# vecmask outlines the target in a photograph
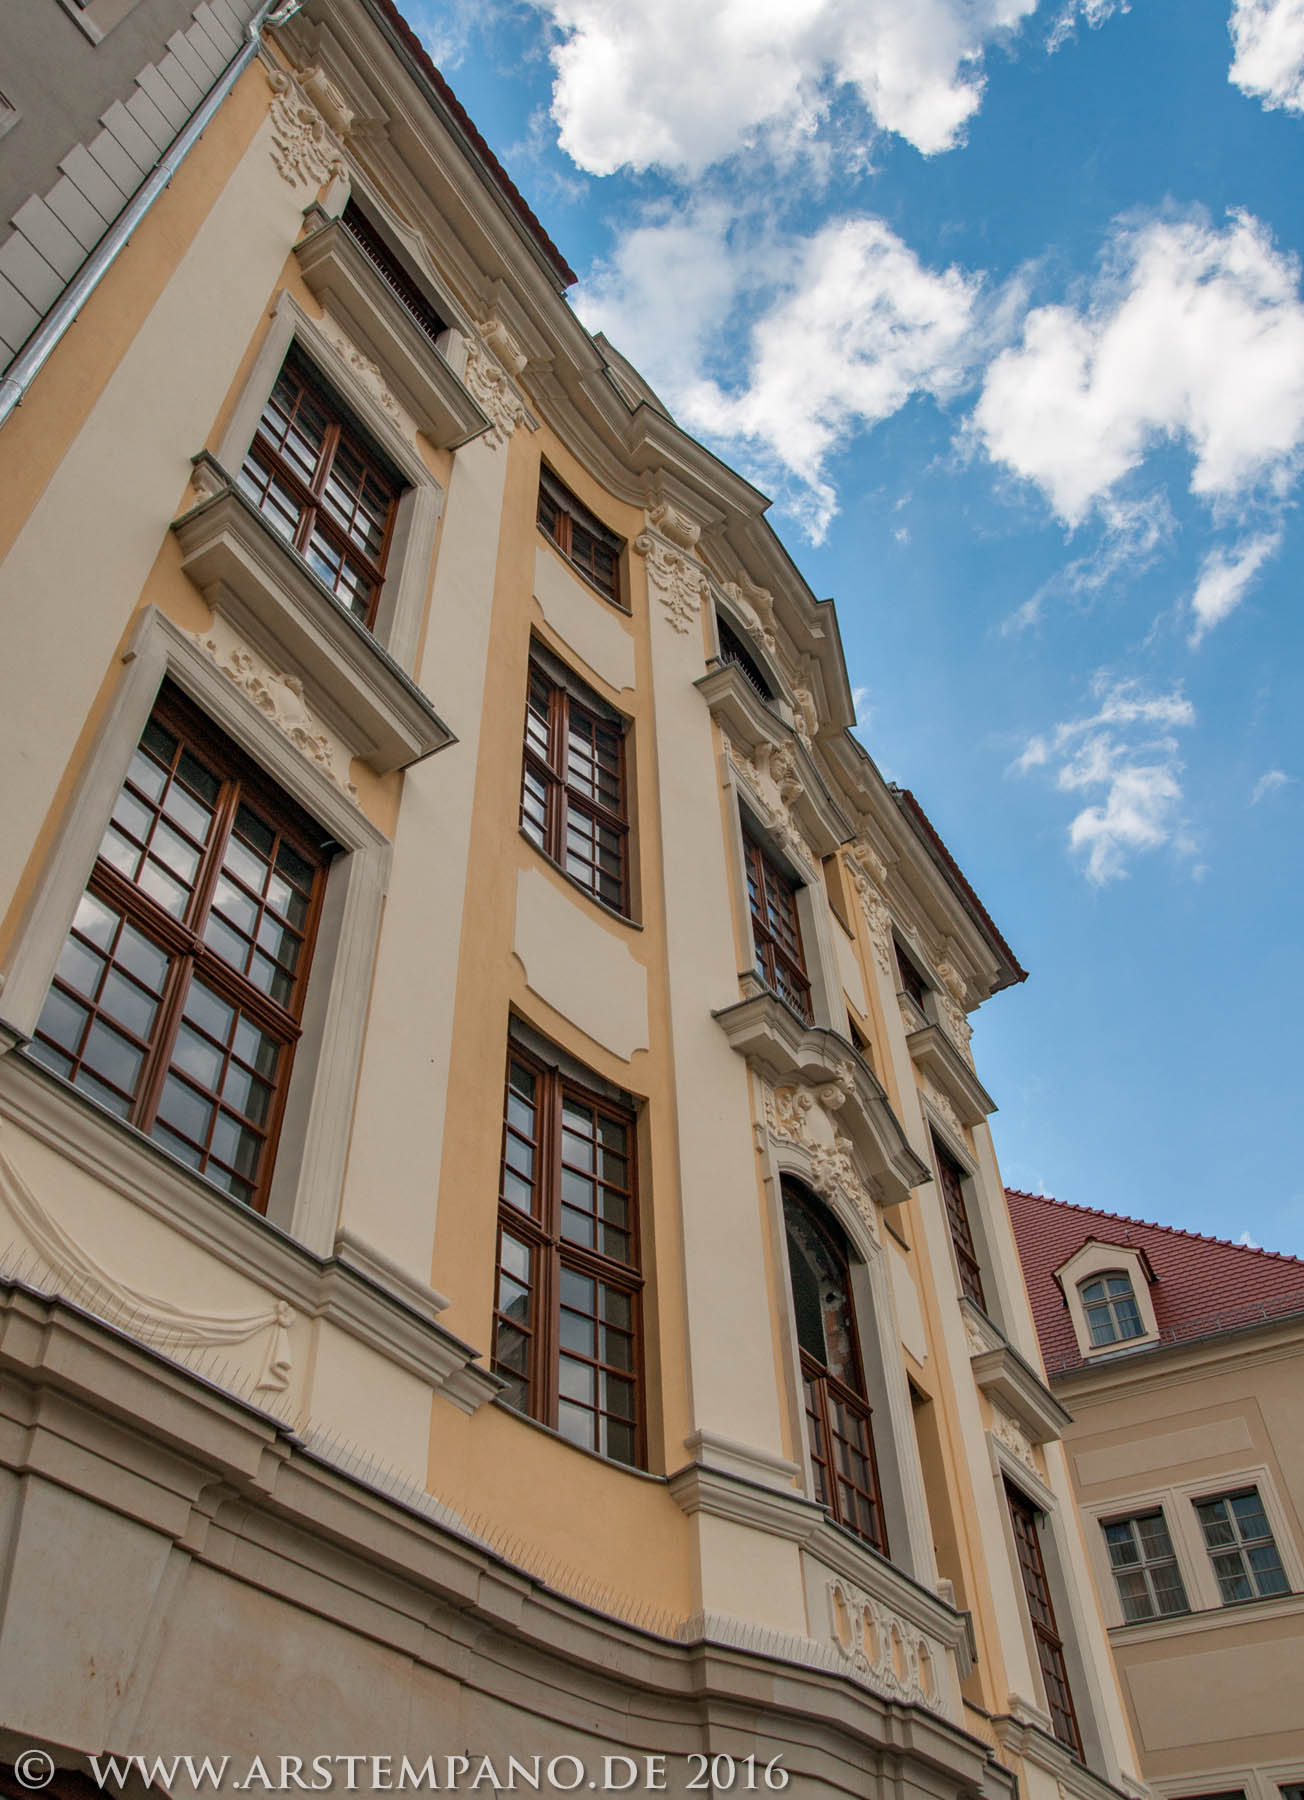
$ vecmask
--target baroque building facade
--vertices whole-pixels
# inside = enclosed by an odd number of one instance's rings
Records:
[[[1073,1415],[1064,1441],[1142,1768],[1155,1794],[1179,1800],[1294,1800],[1304,1789],[1304,1711],[1300,1703],[1304,1645],[1304,1260],[1012,1190],[1007,1196],[1053,1391]]]
[[[292,17],[218,1],[196,11],[209,81],[171,110],[164,182],[120,168],[122,206],[8,331],[0,513],[5,820],[0,849],[0,1753],[36,1747],[71,1781],[102,1753],[544,1757],[665,1757],[668,1792],[771,1766],[799,1793],[1095,1800],[1142,1793],[1059,1442],[1067,1417],[1042,1380],[966,1016],[1024,972],[911,793],[888,785],[859,745],[833,605],[815,600],[766,522],[763,496],[679,429],[633,369],[567,309],[571,272],[389,0],[312,0]],[[79,114],[97,168],[114,155]]]

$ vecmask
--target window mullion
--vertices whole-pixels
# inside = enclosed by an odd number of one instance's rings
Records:
[[[540,1415],[543,1421],[555,1429],[558,1423],[560,1344],[560,1301],[561,1279],[560,1204],[562,1084],[554,1071],[540,1072],[547,1107],[541,1108],[540,1171],[540,1220],[546,1243],[541,1255],[541,1329],[539,1333],[540,1369]]]

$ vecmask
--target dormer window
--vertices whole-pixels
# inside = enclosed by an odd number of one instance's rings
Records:
[[[1121,1271],[1110,1271],[1094,1279],[1081,1284],[1080,1291],[1084,1314],[1090,1331],[1093,1348],[1144,1336],[1145,1332],[1130,1278]]]
[[[737,632],[721,617],[717,617],[717,627],[721,662],[738,668],[743,677],[764,702],[772,703],[775,697],[772,686],[758,663],[743,643]]]

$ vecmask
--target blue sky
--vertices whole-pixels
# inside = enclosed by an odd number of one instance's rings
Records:
[[[409,0],[407,11],[467,107],[581,277],[571,301],[637,365],[683,423],[775,497],[770,518],[817,594],[835,596],[865,743],[887,775],[914,789],[1032,976],[976,1015],[975,1044],[1007,1182],[1304,1256],[1300,1067],[1304,786],[1300,480],[1304,459],[1304,215],[1304,0],[666,0],[493,0],[439,7]]]

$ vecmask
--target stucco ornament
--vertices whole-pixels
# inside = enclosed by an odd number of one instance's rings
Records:
[[[946,1712],[938,1678],[945,1650],[880,1601],[839,1577],[828,1584],[830,1639],[851,1671],[863,1682],[885,1696],[916,1703],[936,1712]]]
[[[23,1276],[37,1286],[46,1285],[32,1259],[44,1265],[55,1290],[140,1340],[157,1345],[169,1353],[213,1350],[247,1341],[265,1331],[270,1333],[254,1391],[285,1392],[294,1371],[289,1331],[295,1322],[295,1311],[283,1300],[272,1301],[250,1312],[194,1311],[144,1293],[113,1274],[74,1238],[45,1208],[9,1156],[0,1147],[0,1199],[30,1246],[26,1258],[19,1258]]]
[[[195,642],[235,686],[239,688],[308,760],[320,769],[356,804],[357,790],[350,778],[351,751],[314,713],[306,700],[302,680],[276,670],[253,651],[220,614],[216,614],[208,631],[190,634]]]
[[[691,631],[700,618],[702,601],[709,596],[709,579],[693,554],[700,532],[699,528],[669,504],[663,502],[652,506],[645,512],[645,528],[633,541],[632,549],[645,557],[649,586],[660,602],[672,627],[681,634]]]
[[[1032,1444],[1020,1423],[998,1406],[993,1405],[993,1415],[992,1434],[1011,1454],[1032,1472],[1037,1473]]]
[[[862,840],[851,846],[846,864],[856,889],[875,960],[882,974],[889,977],[894,976],[891,914],[883,893],[887,875],[886,866],[869,845]]]
[[[964,1328],[971,1356],[978,1356],[986,1353],[992,1346],[986,1338],[977,1322],[966,1314],[964,1318]]]
[[[344,168],[340,148],[313,99],[285,71],[274,69],[267,74],[274,95],[269,112],[272,160],[279,174],[289,185],[318,187]],[[353,117],[345,107],[343,113],[350,125]]]
[[[808,843],[792,809],[805,792],[793,744],[789,740],[777,743],[762,740],[749,757],[723,729],[721,734],[726,754],[749,790],[749,795],[757,810],[787,851],[813,878],[819,867],[819,858]]]
[[[773,654],[776,650],[776,642],[773,598],[770,591],[752,582],[744,570],[736,582],[724,582],[722,588],[736,614],[748,633]]]
[[[491,421],[491,429],[479,440],[495,451],[501,448],[527,417],[525,404],[513,385],[503,359],[506,354],[504,340],[512,346],[520,360],[510,371],[514,376],[525,367],[525,359],[500,322],[494,319],[480,325],[481,340],[469,340],[465,377],[466,386]]]
[[[417,430],[415,421],[388,387],[381,369],[360,350],[334,318],[327,312],[320,323],[323,334],[346,362],[364,389],[369,392],[406,438],[415,443]]]
[[[963,1139],[963,1125],[955,1108],[948,1096],[930,1081],[924,1081],[923,1090],[934,1110],[952,1130],[958,1138]]]
[[[966,1060],[972,1065],[971,1038],[972,1030],[964,1009],[966,989],[963,977],[947,958],[937,963],[937,972],[944,985],[937,992],[938,1016],[947,1034]]]
[[[798,685],[793,688],[794,710],[794,729],[809,751],[819,728],[818,709],[813,692],[806,686]]]
[[[807,1167],[806,1177],[812,1189],[826,1199],[844,1198],[865,1223],[872,1237],[877,1238],[877,1216],[872,1194],[856,1167],[852,1141],[839,1131],[836,1116],[854,1089],[855,1071],[850,1061],[837,1064],[831,1081],[816,1085],[792,1083],[766,1090],[765,1103],[767,1127],[775,1142],[800,1149]]]

